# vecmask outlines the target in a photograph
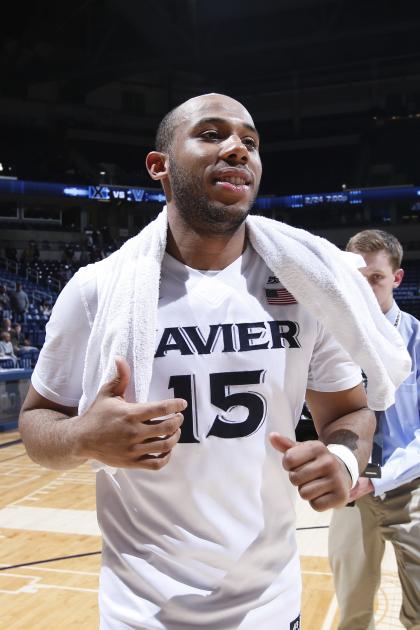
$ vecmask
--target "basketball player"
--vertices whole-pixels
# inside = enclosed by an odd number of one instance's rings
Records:
[[[416,318],[400,309],[393,298],[393,290],[402,283],[404,272],[401,267],[403,248],[395,236],[381,230],[364,230],[351,237],[347,250],[362,254],[367,266],[361,270],[369,282],[385,316],[399,331],[405,342],[412,358],[412,372],[396,392],[395,404],[384,411],[377,413],[378,425],[373,456],[382,467],[381,478],[360,477],[356,487],[351,492],[351,499],[356,501],[355,505],[334,511],[329,533],[329,552],[341,615],[339,630],[374,630],[374,600],[381,582],[381,563],[387,540],[394,546],[403,597],[400,619],[406,629],[420,630],[420,415],[419,394],[420,372],[420,323]]]
[[[95,392],[89,385],[108,357],[100,353],[101,341],[122,333],[130,340],[134,333],[116,309],[104,317],[104,328],[97,327],[114,289],[100,271],[103,262],[83,268],[71,279],[59,297],[47,327],[47,335],[20,418],[20,430],[29,455],[40,464],[55,469],[73,468],[92,458],[102,464],[97,476],[97,511],[103,538],[100,602],[101,629],[190,630],[200,627],[210,630],[298,630],[300,621],[300,572],[295,536],[295,486],[317,511],[347,504],[352,478],[343,460],[325,446],[339,442],[363,471],[369,458],[374,430],[374,415],[368,408],[359,370],[331,335],[292,295],[279,305],[268,290],[281,284],[248,242],[245,220],[258,190],[262,170],[259,152],[259,137],[250,114],[240,103],[226,96],[214,94],[192,98],[167,115],[158,129],[156,149],[147,155],[147,167],[152,178],[162,184],[167,200],[168,238],[161,266],[155,350],[147,403],[138,403],[132,393],[146,375],[134,373],[148,336],[144,331],[147,304],[138,304],[131,286],[119,308],[140,322],[138,342],[130,342],[126,356],[116,358],[116,375]],[[294,431],[306,395],[320,439],[296,445]],[[129,262],[121,268],[120,285],[129,271]],[[144,256],[142,265],[149,265],[150,256]],[[93,402],[84,410],[86,397]]]

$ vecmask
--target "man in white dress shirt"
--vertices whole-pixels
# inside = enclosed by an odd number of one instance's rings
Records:
[[[401,244],[393,235],[381,230],[363,230],[350,239],[347,249],[363,256],[367,266],[361,270],[371,285],[384,316],[400,331],[412,359],[411,375],[398,387],[394,404],[383,412],[377,412],[378,423],[372,459],[381,466],[381,478],[361,477],[350,495],[355,505],[334,511],[329,533],[330,557],[341,615],[339,630],[374,630],[374,600],[381,582],[381,562],[387,540],[394,546],[403,596],[400,619],[406,629],[420,630],[420,417],[419,410],[420,356],[420,322],[410,314],[400,310],[393,297],[393,290],[401,284],[404,273],[401,265],[403,252]]]

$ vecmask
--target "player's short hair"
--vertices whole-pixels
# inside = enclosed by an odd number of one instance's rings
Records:
[[[168,112],[161,121],[158,127],[155,139],[155,147],[157,151],[166,153],[170,151],[179,117],[179,105]]]
[[[351,237],[346,246],[346,250],[362,254],[369,252],[374,252],[384,250],[388,255],[393,271],[401,267],[403,255],[403,249],[401,244],[395,236],[382,230],[371,229],[373,230],[364,230]]]

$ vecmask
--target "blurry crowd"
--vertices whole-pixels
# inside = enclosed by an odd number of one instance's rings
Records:
[[[45,240],[38,244],[33,240],[28,241],[23,249],[19,251],[13,246],[6,247],[4,251],[6,259],[15,263],[16,272],[21,276],[29,278],[36,277],[36,281],[47,286],[57,286],[62,289],[79,267],[96,262],[108,256],[121,246],[112,236],[107,225],[95,230],[89,223],[84,230],[80,242],[52,242]],[[52,285],[51,279],[57,280],[59,284]],[[39,249],[43,252],[51,252],[42,257]]]
[[[41,260],[40,247],[42,251],[54,250],[61,246],[62,252],[60,258],[62,263],[69,264],[83,265],[95,262],[108,256],[120,246],[111,234],[108,226],[104,226],[96,230],[90,223],[85,227],[80,243],[74,242],[60,243],[44,240],[38,244],[33,240],[28,241],[23,249],[19,252],[14,246],[5,247],[5,257],[8,259],[20,264],[24,267],[31,266],[32,264]]]
[[[21,283],[17,282],[14,290],[6,290],[5,285],[0,285],[0,309],[3,317],[14,317],[15,320],[20,323],[24,320],[30,304],[28,295],[23,289]]]
[[[14,290],[7,291],[5,285],[0,285],[0,319],[1,323],[0,338],[0,369],[23,368],[33,368],[39,355],[39,349],[35,346],[27,333],[25,333],[26,321],[26,315],[30,306],[29,298],[27,294],[23,289],[21,284],[18,281]],[[51,311],[51,305],[46,301],[40,305],[39,310],[48,318]]]
[[[41,260],[40,249],[44,251],[55,249],[58,245],[44,241],[39,245],[33,240],[28,241],[23,250],[19,252],[13,246],[5,249],[6,258],[15,262],[17,273],[30,279],[34,278],[37,283],[60,289],[67,283],[79,267],[106,258],[120,246],[112,236],[107,225],[97,230],[91,225],[86,225],[80,243],[62,243],[61,260]],[[39,345],[31,337],[30,321],[34,306],[18,280],[14,289],[7,288],[5,284],[0,284],[0,370],[15,368],[33,368],[39,355]],[[36,306],[36,319],[44,323],[48,320],[52,307],[52,300],[45,300]],[[51,285],[51,277],[59,282],[55,285]],[[32,331],[33,335],[37,336],[37,332]],[[33,272],[28,277],[28,271]]]

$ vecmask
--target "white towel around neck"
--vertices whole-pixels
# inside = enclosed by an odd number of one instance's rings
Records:
[[[322,323],[366,374],[368,380],[367,393],[370,409],[383,410],[394,402],[395,390],[410,373],[411,359],[400,335],[384,316],[367,281],[356,267],[355,256],[341,251],[331,243],[306,231],[260,216],[249,216],[246,221],[248,237],[253,247],[288,291]],[[115,359],[117,355],[126,357],[132,369],[132,377],[126,393],[127,400],[143,402],[147,401],[154,355],[161,263],[166,248],[167,216],[166,206],[156,219],[109,257],[95,264],[98,296],[98,306],[87,348],[83,378],[83,393],[79,406],[79,413],[83,413],[95,398],[99,388],[115,375]],[[100,345],[99,366],[94,358],[98,354],[89,350]]]

